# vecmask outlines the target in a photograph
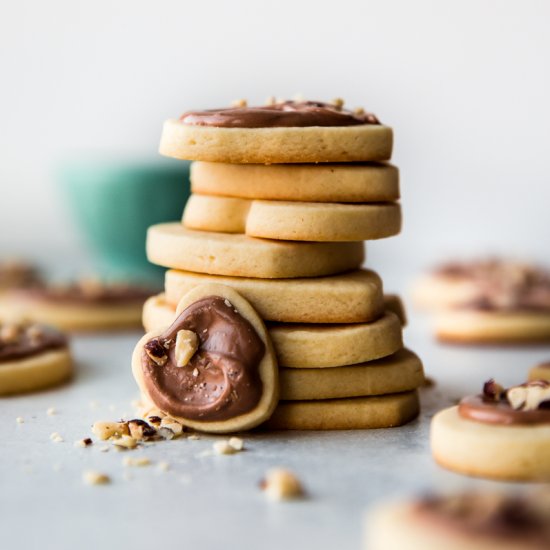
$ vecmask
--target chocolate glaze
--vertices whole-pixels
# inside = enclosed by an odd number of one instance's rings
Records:
[[[67,347],[67,339],[62,333],[49,326],[34,324],[32,325],[20,326],[18,336],[14,341],[5,341],[0,338],[0,364],[14,360],[22,359],[39,354],[45,351]]]
[[[460,402],[458,410],[460,415],[464,418],[490,424],[501,424],[505,425],[520,424],[535,424],[550,423],[550,406],[537,409],[525,411],[513,409],[507,401],[503,400],[496,401],[487,399],[482,395],[464,397]]]
[[[523,543],[529,548],[548,548],[550,544],[550,509],[548,505],[548,493],[540,493],[527,496],[467,493],[450,496],[428,496],[415,503],[414,512],[419,518],[430,522],[430,526],[450,529],[461,533]]]
[[[142,359],[142,370],[147,391],[155,404],[164,411],[172,415],[199,421],[224,421],[244,414],[254,409],[262,397],[263,387],[258,368],[265,353],[265,345],[249,321],[239,314],[229,302],[222,297],[212,296],[202,299],[186,308],[168,329],[156,339],[167,351],[168,360],[164,366],[158,366],[143,350]],[[177,367],[175,357],[175,342],[178,331],[183,329],[195,332],[199,339],[199,348],[185,367]]]
[[[310,101],[285,101],[279,103],[257,107],[240,107],[186,112],[180,117],[180,121],[187,125],[233,128],[300,127],[310,127],[314,126],[327,127],[363,125],[380,125],[379,121],[373,114],[365,113],[360,114],[345,110],[326,103]]]

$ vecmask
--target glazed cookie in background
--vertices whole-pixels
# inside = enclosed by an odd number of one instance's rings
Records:
[[[277,355],[279,365],[283,367],[319,369],[352,365],[375,360],[394,354],[403,347],[401,322],[393,312],[386,312],[381,318],[369,323],[339,324],[314,324],[268,323],[267,327]],[[143,323],[146,331],[160,330],[171,324],[177,314],[173,306],[166,303],[162,294],[151,298],[145,303],[143,311]],[[181,312],[179,305],[176,311]]]
[[[10,260],[0,260],[0,292],[17,288],[24,288],[37,285],[41,282],[41,278],[40,273],[37,267],[30,263],[25,261],[16,259]]]
[[[376,117],[359,109],[353,112],[343,108],[343,101],[339,100],[332,104],[310,101],[274,101],[259,107],[248,107],[244,101],[238,107],[187,112],[178,119],[167,120],[164,125],[159,150],[162,155],[183,159],[242,164],[253,163],[261,164],[346,162],[387,160],[391,157],[393,137],[391,128],[381,125]]]
[[[529,381],[540,380],[544,380],[550,382],[550,362],[545,362],[539,364],[535,366],[530,369],[528,377]]]
[[[364,246],[363,242],[315,243],[277,241],[253,238],[244,235],[190,230],[185,228],[179,223],[168,223],[151,226],[147,238],[147,254],[150,261],[163,267],[216,275],[264,278],[288,278],[321,276],[339,273],[358,268],[364,260]]]
[[[389,237],[398,234],[401,229],[401,212],[400,205],[396,203],[351,204],[252,200],[192,194],[184,210],[183,223],[186,228],[203,231],[214,231],[226,233],[243,233],[251,237],[280,240],[326,242],[373,240]]]
[[[384,310],[385,299],[382,292],[382,281],[377,274],[369,270],[357,270],[338,275],[312,278],[277,279],[265,279],[219,276],[195,273],[184,271],[168,270],[165,277],[165,297],[167,302],[175,307],[184,294],[199,284],[216,283],[231,286],[250,302],[262,318],[269,321],[305,323],[351,323],[372,321],[381,316]]]
[[[464,474],[494,479],[534,481],[550,481],[550,382],[535,381],[505,389],[491,380],[485,383],[482,394],[463,398],[458,405],[441,411],[433,418],[431,426],[431,447],[434,458],[443,467]]]
[[[392,355],[381,359],[343,367],[316,369],[280,368],[279,374],[280,384],[280,399],[285,401],[331,399],[390,394],[413,390],[423,385],[425,381],[422,364],[417,355],[407,349],[403,349]]]
[[[68,379],[72,373],[72,361],[67,339],[62,333],[50,327],[35,323],[25,322],[0,322],[0,395],[6,395],[26,392],[41,389],[58,384]]]
[[[261,319],[249,303],[233,289],[224,285],[206,284],[194,288],[182,298],[176,320],[166,329],[149,332],[137,343],[132,360],[132,370],[141,392],[149,402],[184,425],[204,432],[225,433],[246,430],[263,423],[272,413],[278,400],[278,368],[270,338]]]
[[[152,293],[151,289],[124,283],[112,283],[102,282],[96,279],[88,278],[67,285],[42,285],[24,289],[17,289],[3,296],[0,302],[0,317],[6,319],[23,317],[58,327],[65,330],[84,331],[94,331],[136,328],[141,325],[141,313],[144,302]]]
[[[526,495],[476,492],[442,495],[430,495],[408,501],[379,505],[367,513],[365,529],[365,549],[374,550],[543,550],[550,548],[550,494],[547,490],[532,491]]]
[[[267,422],[266,427],[273,430],[335,430],[358,429],[373,429],[395,427],[400,426],[415,419],[419,412],[419,403],[417,391],[409,391],[400,393],[370,397],[358,397],[346,399],[313,400],[303,401],[280,401],[271,419]]]
[[[195,162],[191,166],[191,191],[198,194],[248,199],[317,202],[348,203],[393,202],[400,198],[398,169],[394,166],[382,163],[324,164],[267,165],[255,164],[239,164]]]

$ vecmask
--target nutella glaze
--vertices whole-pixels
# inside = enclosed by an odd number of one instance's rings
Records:
[[[167,361],[162,367],[154,363],[144,349],[142,356],[142,369],[145,385],[152,400],[160,408],[171,415],[197,421],[224,421],[246,413],[254,409],[262,397],[263,387],[258,368],[266,349],[264,343],[248,320],[239,314],[228,300],[217,296],[210,296],[197,301],[185,309],[168,329],[157,338],[149,342],[145,346],[157,341],[166,349]],[[190,330],[197,334],[199,341],[198,349],[185,367],[176,367],[174,344],[179,330]]]
[[[417,502],[413,509],[415,514],[435,527],[446,528],[472,535],[491,537],[526,544],[531,548],[550,548],[550,520],[549,493],[541,491],[524,496],[516,495],[466,493],[450,496],[427,496]]]
[[[39,354],[46,351],[64,348],[68,345],[67,339],[62,333],[55,329],[44,325],[34,324],[24,325],[20,324],[0,325],[0,369],[2,363],[22,359]]]
[[[286,101],[257,107],[238,107],[185,112],[179,119],[185,125],[233,128],[300,127],[328,127],[366,125],[364,124],[379,125],[379,121],[373,114],[346,110],[331,104],[313,101]]]
[[[491,395],[486,392],[475,396],[469,396],[462,399],[458,406],[458,412],[460,416],[467,419],[489,424],[506,425],[529,425],[550,423],[550,400],[545,401],[540,403],[537,409],[529,410],[525,410],[513,408],[507,397],[507,390],[503,390],[500,395]],[[543,381],[534,381],[520,386],[525,388],[531,386],[546,387],[550,387],[550,383]],[[485,388],[489,384],[494,382],[490,381],[485,384]]]

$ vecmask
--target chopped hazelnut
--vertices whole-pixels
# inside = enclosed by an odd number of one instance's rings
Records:
[[[92,427],[92,431],[98,438],[102,440],[106,440],[113,436],[129,435],[129,431],[128,424],[124,422],[95,422]]]
[[[244,442],[241,438],[235,437],[231,437],[228,442],[229,445],[235,449],[235,451],[242,451],[244,448]]]
[[[340,110],[343,108],[344,104],[344,100],[341,98],[335,98],[329,103],[332,105],[337,109]]]
[[[137,445],[137,441],[132,437],[128,435],[122,435],[122,436],[111,439],[112,444],[118,448],[127,449],[134,449]]]
[[[483,396],[496,401],[499,401],[503,395],[505,390],[500,384],[496,383],[494,379],[490,379],[484,383],[483,388]]]
[[[148,439],[155,436],[157,432],[155,428],[151,426],[146,422],[140,419],[134,419],[127,422],[128,426],[130,435],[135,439],[139,441]]]
[[[82,438],[84,439],[77,440],[74,445],[78,447],[82,447],[83,448],[91,446],[93,442],[91,438]]]
[[[199,345],[199,341],[196,333],[189,330],[179,330],[176,335],[175,350],[175,355],[176,367],[183,367],[187,365],[197,350]]]
[[[163,439],[170,440],[174,438],[175,437],[175,433],[169,427],[163,426],[158,429],[158,435],[162,437]]]
[[[174,419],[170,417],[164,417],[161,421],[160,428],[167,428],[173,432],[174,436],[178,436],[182,434],[183,430],[183,425]]]
[[[50,436],[50,439],[54,442],[63,442],[64,440],[62,436],[57,432],[53,432]]]
[[[20,335],[20,326],[16,324],[6,324],[0,328],[0,341],[6,344],[12,344],[16,343],[19,339]]]
[[[304,491],[300,482],[292,472],[283,468],[273,468],[267,472],[265,478],[260,485],[270,499],[275,500],[286,500],[299,498],[304,496]]]
[[[360,107],[356,108],[353,111],[355,115],[364,115],[365,113],[365,112],[364,108]]]
[[[530,411],[538,409],[541,404],[550,401],[550,383],[543,381],[533,381],[523,385],[513,387],[507,390],[507,398],[511,406],[516,410]]]
[[[168,359],[165,347],[156,339],[151,340],[144,345],[144,349],[149,358],[158,366],[163,366],[167,363]]]
[[[46,412],[48,416],[55,416],[53,415],[57,414],[57,410],[53,407],[49,407]]]
[[[123,465],[125,466],[136,467],[142,467],[150,465],[151,463],[150,459],[146,457],[129,457],[127,456],[123,458]]]
[[[217,441],[213,444],[213,448],[216,454],[223,455],[227,455],[234,454],[238,452],[228,441],[224,440],[219,440],[221,441]]]
[[[110,483],[110,479],[108,475],[95,471],[85,471],[83,475],[83,479],[86,484],[91,485],[101,485]]]
[[[231,107],[241,107],[239,108],[247,107],[247,100],[245,99],[237,99],[239,100],[234,100],[231,105],[233,106]]]

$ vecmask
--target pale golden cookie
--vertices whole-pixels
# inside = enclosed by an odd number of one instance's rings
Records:
[[[424,383],[424,375],[421,361],[413,352],[404,349],[386,358],[351,366],[319,369],[309,369],[281,368],[279,374],[281,400],[309,400],[343,398],[378,395],[396,393],[416,389]]]
[[[292,201],[349,203],[387,202],[399,199],[399,176],[397,167],[387,164],[330,164],[314,165],[310,164],[280,165],[236,164],[201,162],[194,162],[191,166],[191,189],[193,193],[251,199]]]
[[[401,228],[401,210],[399,204],[390,203],[353,204],[249,200],[245,199],[192,194],[185,207],[182,224],[189,229],[227,233],[243,233],[251,237],[296,241],[316,241],[321,242],[374,240],[398,234]]]
[[[340,273],[360,266],[364,258],[364,246],[362,242],[328,243],[310,243],[275,241],[251,238],[244,235],[195,231],[184,228],[180,223],[168,223],[153,226],[149,228],[147,240],[147,255],[151,262],[166,267],[209,274],[264,278],[286,278],[319,276]]]
[[[137,343],[132,360],[132,371],[142,393],[146,398],[163,412],[190,428],[211,433],[226,433],[250,429],[265,421],[272,413],[278,401],[278,368],[271,342],[263,322],[249,303],[233,289],[224,285],[206,284],[195,287],[180,300],[180,310],[174,324],[168,329],[149,332]],[[252,349],[258,337],[263,346],[254,351],[258,358],[251,367],[250,381],[238,385],[246,374],[246,370],[238,371],[239,365],[246,365],[244,353]],[[237,321],[243,323],[241,341],[230,337],[230,326],[236,326]],[[201,307],[197,318],[184,327],[185,315],[197,307]],[[154,381],[149,383],[146,374],[148,368],[159,373]],[[181,416],[179,408],[196,409],[192,415]],[[258,400],[254,400],[248,395],[255,387],[259,393]],[[179,393],[181,385],[187,388],[186,398],[180,398]],[[193,328],[202,326],[201,321],[210,325],[206,328],[193,333]],[[178,354],[183,348],[187,354],[180,364]],[[178,343],[183,332],[185,337],[185,348]],[[167,380],[176,382],[177,388],[172,391]],[[172,369],[172,374],[163,374],[162,369]],[[152,363],[147,356],[152,357]]]
[[[453,343],[492,344],[526,344],[550,342],[550,312],[526,311],[488,311],[469,309],[456,309],[438,313],[435,319],[435,329],[437,337],[442,341]]]
[[[400,296],[393,294],[384,294],[384,306],[386,310],[394,313],[399,319],[403,327],[407,325],[407,316],[404,304]]]
[[[550,382],[550,362],[546,362],[535,366],[530,369],[529,372],[528,378],[530,381],[537,380],[545,380]]]
[[[346,399],[340,399],[305,401],[281,401],[270,420],[266,423],[266,427],[273,430],[335,430],[389,428],[402,425],[416,418],[419,412],[419,403],[417,391],[406,392],[375,397],[358,397]]]
[[[502,425],[490,424],[461,417],[458,412],[458,407],[454,406],[437,413],[431,423],[431,447],[434,458],[443,467],[467,475],[506,480],[529,480],[546,481],[550,480],[550,424],[517,425]]]
[[[387,311],[384,316],[370,323],[317,325],[311,324],[268,324],[268,330],[278,358],[279,365],[291,368],[322,368],[346,366],[370,361],[391,355],[403,347],[401,324],[396,315]],[[151,298],[145,303],[143,314],[143,322],[145,329],[149,331],[168,326],[173,321],[175,314],[174,306],[168,305],[162,294]]]
[[[324,277],[285,279],[260,279],[237,277],[229,277],[201,274],[183,271],[168,270],[165,279],[165,299],[175,307],[183,295],[197,285],[211,282],[231,286],[250,302],[264,320],[284,322],[311,323],[351,323],[372,321],[380,316],[384,310],[384,299],[382,293],[382,281],[376,273],[368,270],[357,270],[338,275]]]
[[[239,128],[196,126],[185,124],[175,119],[170,119],[164,123],[159,150],[162,155],[181,159],[243,164],[251,163],[262,164],[297,163],[327,163],[388,160],[391,156],[393,141],[393,136],[391,128],[381,125],[368,124],[351,126],[320,127],[316,126],[303,127]]]

